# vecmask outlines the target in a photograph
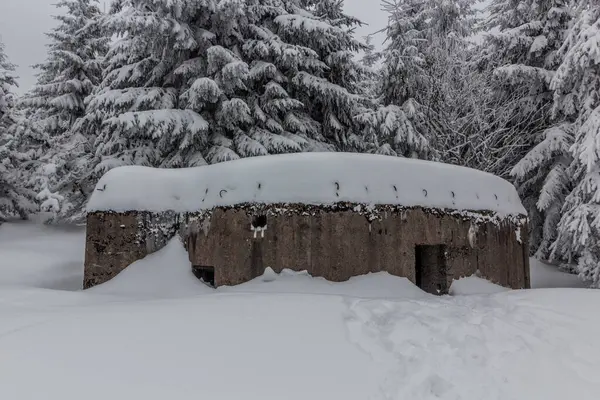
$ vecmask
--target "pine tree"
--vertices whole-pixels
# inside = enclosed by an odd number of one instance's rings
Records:
[[[100,82],[102,70],[101,60],[107,50],[108,38],[103,35],[98,24],[101,13],[96,0],[62,0],[56,5],[66,12],[53,18],[58,21],[58,26],[46,35],[50,38],[47,61],[36,66],[39,70],[37,85],[21,99],[20,104],[26,117],[17,129],[21,158],[29,161],[27,165],[28,185],[39,193],[37,197],[42,203],[42,210],[53,211],[60,216],[69,215],[74,208],[81,208],[85,199],[71,184],[71,175],[76,175],[89,157],[89,141],[93,136],[87,137],[72,129],[76,121],[85,115],[85,100]]]
[[[0,40],[0,222],[7,219],[16,217],[25,218],[34,209],[33,194],[22,187],[16,176],[19,161],[14,150],[14,138],[12,129],[17,121],[16,111],[14,106],[15,100],[12,90],[17,86],[16,78],[14,74],[15,66],[9,62],[4,50],[4,45]]]
[[[99,132],[96,142],[96,167],[90,175],[92,181],[102,172],[120,165],[147,165],[159,167],[188,167],[259,155],[320,150],[360,151],[366,147],[353,118],[368,101],[361,93],[360,84],[365,71],[352,56],[364,46],[352,37],[351,27],[359,22],[344,14],[340,0],[259,0],[237,1],[195,0],[126,0],[105,19],[103,26],[118,39],[109,52],[103,82],[90,98],[86,116],[78,122],[77,129],[83,132]]]
[[[389,44],[383,53],[383,66],[380,98],[382,106],[376,111],[359,117],[365,122],[369,132],[380,139],[381,147],[377,149],[378,153],[427,158],[440,159],[440,152],[435,152],[443,138],[450,136],[451,110],[456,109],[452,93],[457,89],[454,85],[461,82],[457,78],[462,68],[459,58],[467,47],[466,38],[472,31],[473,20],[472,0],[449,1],[443,0],[397,0],[384,2],[390,19],[387,31]]]
[[[486,132],[486,136],[501,136],[507,155],[503,162],[502,171],[509,170],[543,139],[543,131],[551,127],[550,111],[552,106],[552,94],[549,85],[558,64],[556,52],[560,46],[569,22],[568,8],[565,0],[538,1],[534,0],[494,0],[489,8],[489,17],[484,24],[487,31],[479,60],[479,67],[489,72],[492,76],[488,90],[490,102],[496,103],[496,109],[503,111],[494,113],[490,132]],[[541,184],[531,186],[531,192],[521,194],[531,206],[530,213],[537,213],[535,206],[541,189]]]
[[[13,116],[14,97],[12,93],[12,88],[17,86],[17,82],[14,73],[15,69],[15,65],[9,62],[8,58],[5,52],[4,44],[0,40],[0,132],[3,137],[7,134],[8,128],[14,123]]]
[[[557,260],[575,262],[580,275],[585,279],[592,281],[595,286],[600,287],[600,95],[600,17],[600,0],[584,0],[580,5],[578,16],[559,52],[563,60],[551,83],[555,92],[554,114],[561,114],[574,120],[574,145],[570,148],[573,160],[567,171],[568,178],[574,182],[574,187],[565,200],[562,217],[558,226],[558,237],[553,246],[552,257]]]
[[[369,35],[364,37],[365,44],[366,48],[365,47],[364,53],[361,59],[361,63],[368,68],[373,68],[379,61],[380,57],[380,53],[375,51],[375,46],[373,43],[373,36]]]
[[[327,146],[309,144],[308,150],[319,150],[327,148],[349,152],[364,151],[368,145],[362,135],[354,117],[361,110],[371,104],[362,93],[361,83],[367,77],[367,72],[355,59],[355,54],[365,49],[364,45],[353,37],[353,29],[362,23],[357,19],[343,13],[343,0],[305,0],[300,2],[301,9],[295,5],[295,1],[287,1],[288,12],[273,19],[277,26],[276,33],[282,37],[284,41],[293,45],[300,49],[306,47],[313,50],[317,56],[315,60],[311,60],[314,56],[307,57],[307,65],[298,71],[290,69],[281,61],[279,68],[287,74],[291,82],[290,90],[304,105],[306,116],[312,120],[311,125],[320,125]],[[263,20],[261,24],[268,26],[270,22]]]
[[[505,105],[505,111],[508,115],[507,122],[497,127],[514,141],[511,146],[516,152],[513,157],[518,160],[544,138],[543,131],[552,126],[551,116],[552,94],[549,84],[560,61],[557,51],[561,45],[570,21],[569,0],[550,0],[546,1],[528,0],[495,0],[489,8],[490,16],[484,25],[489,32],[485,38],[480,65],[493,73],[496,79],[492,83],[491,92],[498,104]]]
[[[477,20],[473,5],[476,1],[470,0],[449,1],[445,0],[429,0],[422,3],[422,13],[416,17],[418,21],[417,26],[421,26],[423,39],[419,43],[424,59],[423,77],[414,98],[419,105],[422,115],[419,119],[418,129],[428,134],[434,151],[433,155],[437,160],[449,163],[465,165],[464,143],[461,143],[462,135],[469,132],[469,117],[474,113],[472,101],[473,81],[478,78],[470,69],[469,60],[471,45],[469,37],[473,34]],[[472,143],[471,137],[466,143]],[[474,167],[481,167],[478,165],[468,165]]]
[[[516,164],[511,173],[517,179],[518,187],[524,204],[529,211],[532,229],[531,248],[537,250],[536,256],[541,259],[549,260],[551,252],[551,246],[557,238],[557,227],[561,218],[563,205],[572,185],[568,170],[572,160],[570,149],[573,143],[572,126],[568,123],[562,123],[547,129],[541,134],[542,140],[534,147]]]
[[[360,92],[372,100],[372,103],[368,109],[372,110],[376,107],[378,94],[381,93],[382,74],[380,62],[381,52],[377,52],[374,44],[373,43],[373,36],[368,35],[364,37],[366,47],[360,60],[365,72],[364,76],[360,83]],[[366,143],[370,144],[370,151],[377,140],[366,139]],[[360,122],[360,117],[356,119]]]
[[[511,119],[510,125],[502,124],[497,127],[505,131],[500,134],[511,139],[514,154],[511,158],[519,161],[510,173],[516,180],[518,189],[532,221],[531,247],[541,259],[549,259],[550,246],[556,237],[556,228],[569,183],[565,175],[566,165],[570,162],[568,150],[572,141],[569,124],[562,118],[553,119],[551,113],[553,98],[550,83],[560,63],[558,51],[562,44],[571,19],[569,0],[527,1],[499,1],[492,3],[487,28],[498,32],[487,34],[483,60],[496,76],[492,88],[498,103],[504,104],[507,114]]]

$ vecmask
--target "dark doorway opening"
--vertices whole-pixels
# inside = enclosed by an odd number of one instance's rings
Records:
[[[206,284],[212,287],[215,287],[214,267],[210,266],[192,266],[192,270],[195,276]]]
[[[438,295],[448,294],[448,282],[446,256],[446,246],[442,245],[418,245],[415,249],[416,262],[415,267],[415,282],[417,286],[426,292]]]

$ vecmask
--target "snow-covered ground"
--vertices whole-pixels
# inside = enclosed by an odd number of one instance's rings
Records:
[[[531,279],[533,288],[563,288],[567,287],[574,288],[585,288],[590,285],[583,281],[577,275],[562,273],[557,266],[549,265],[531,257],[530,262]]]
[[[35,287],[64,290],[76,290],[81,287],[82,278],[85,240],[85,227],[51,227],[35,222],[19,222],[0,225],[0,287],[6,285]]]
[[[136,263],[114,280],[88,291],[64,290],[77,288],[83,259],[83,230],[62,230],[26,223],[0,225],[0,399],[146,399],[342,399],[346,400],[431,399],[473,400],[490,399],[597,399],[600,392],[600,319],[596,316],[600,303],[600,291],[574,288],[558,288],[521,291],[505,290],[473,276],[454,283],[451,296],[437,297],[425,294],[405,279],[383,274],[372,274],[336,284],[287,270],[278,275],[271,271],[247,284],[213,290],[194,280],[181,244],[173,240],[167,248]],[[547,266],[532,263],[533,286],[581,286],[580,282]]]

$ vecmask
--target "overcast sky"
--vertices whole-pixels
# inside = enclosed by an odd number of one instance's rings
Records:
[[[7,55],[13,63],[18,65],[19,84],[20,84],[19,92],[23,93],[35,84],[35,72],[30,65],[43,62],[46,56],[45,45],[47,41],[44,33],[49,31],[55,23],[51,16],[56,14],[56,9],[53,5],[58,0],[0,0],[0,36],[6,47]],[[356,34],[362,36],[381,29],[386,24],[386,16],[380,9],[379,0],[345,0],[348,13],[358,17],[370,25],[361,28]],[[101,3],[109,4],[109,0],[101,0]]]

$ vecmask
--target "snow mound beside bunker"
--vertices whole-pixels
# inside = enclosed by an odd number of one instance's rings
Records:
[[[502,216],[526,214],[514,186],[502,178],[483,172],[467,168],[426,161],[376,155],[341,153],[302,153],[249,158],[207,166],[183,169],[158,169],[136,166],[119,167],[110,171],[101,178],[88,204],[87,212],[104,211],[196,212],[222,206],[233,206],[246,203],[330,205],[343,202],[372,205],[395,205],[409,207],[421,206],[427,208],[494,212]]]
[[[88,289],[87,293],[122,296],[145,299],[146,298],[166,298],[187,297],[202,294],[213,293],[212,289],[202,283],[193,275],[187,252],[179,238],[175,237],[161,250],[133,263],[108,282]]]

